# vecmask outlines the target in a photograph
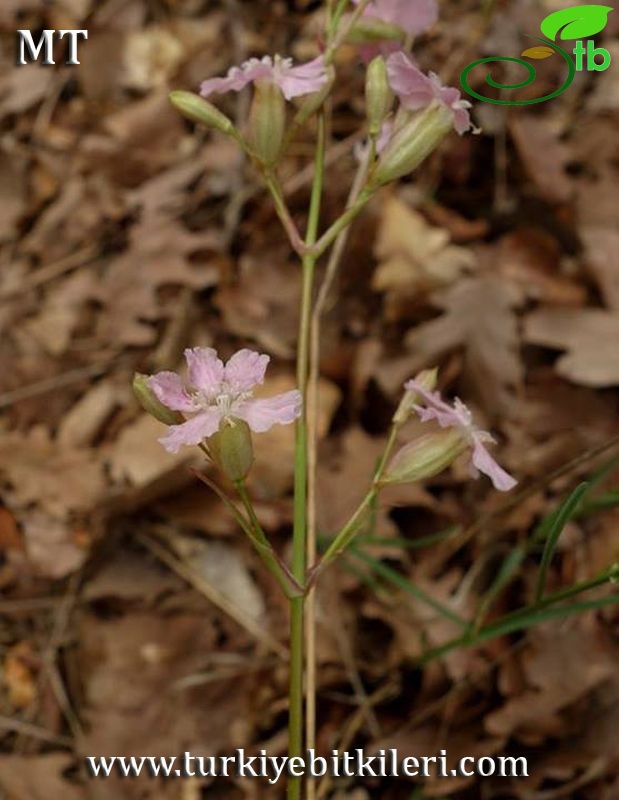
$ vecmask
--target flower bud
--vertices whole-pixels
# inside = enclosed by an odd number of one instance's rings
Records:
[[[185,421],[184,417],[177,411],[173,411],[159,401],[149,385],[149,376],[139,373],[135,373],[132,384],[134,394],[141,406],[146,412],[159,421],[167,425],[181,424]]]
[[[443,471],[460,455],[467,450],[470,444],[460,430],[452,429],[424,434],[405,446],[394,456],[380,482],[382,485],[415,482],[432,477]]]
[[[405,37],[405,32],[398,26],[375,17],[360,17],[353,26],[347,35],[346,40],[349,43],[359,45],[365,45],[390,41],[403,41]]]
[[[231,133],[234,127],[231,120],[213,105],[204,99],[193,93],[185,91],[174,91],[169,96],[170,101],[175,108],[184,116],[192,121],[206,125],[207,127],[216,129],[226,134]]]
[[[249,138],[256,155],[267,167],[273,165],[278,161],[284,138],[286,122],[286,103],[280,88],[270,81],[260,80],[255,83],[255,91],[250,113],[249,124]]]
[[[391,421],[397,425],[403,425],[408,419],[417,394],[415,390],[407,389]],[[420,372],[414,379],[429,391],[433,391],[436,387],[438,378],[438,368],[432,368]]]
[[[207,440],[209,453],[214,462],[228,478],[234,482],[243,480],[249,472],[254,460],[250,428],[244,420],[232,419],[223,420],[218,431]]]
[[[383,125],[393,105],[394,95],[389,83],[386,62],[381,55],[372,60],[368,67],[366,77],[366,95],[367,115],[370,135],[373,139],[379,136]]]
[[[393,135],[389,143],[381,155],[373,179],[374,186],[379,186],[396,180],[412,172],[434,151],[453,128],[453,116],[450,110],[442,104],[436,103],[417,113]]]

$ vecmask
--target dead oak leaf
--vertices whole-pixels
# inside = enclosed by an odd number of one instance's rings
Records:
[[[379,228],[375,252],[379,264],[373,276],[372,286],[374,290],[386,293],[387,316],[397,316],[403,295],[409,296],[450,285],[465,271],[475,266],[475,257],[469,249],[450,244],[450,236],[446,230],[428,224],[423,216],[396,197],[391,197],[385,203]]]
[[[599,388],[619,385],[619,355],[617,349],[619,338],[619,314],[599,309],[543,309],[534,312],[527,317],[525,325],[525,340],[531,343],[569,352],[559,358],[556,364],[556,369],[559,375],[577,384]]]
[[[619,311],[619,231],[611,227],[591,226],[585,226],[580,232],[586,248],[585,252],[587,264],[595,280],[598,285],[607,307],[615,311]]]
[[[0,757],[0,787],[2,795],[13,800],[86,800],[87,791],[62,775],[73,766],[73,757],[64,753],[50,753],[43,755],[32,756],[16,755],[4,755]]]
[[[93,508],[106,492],[107,484],[101,459],[97,459],[95,452],[87,449],[61,448],[51,438],[44,426],[33,428],[28,434],[9,433],[0,438],[0,474],[10,486],[7,493],[14,508],[25,508],[32,503],[58,519],[64,519],[72,512],[87,511]]]
[[[474,385],[477,394],[485,409],[496,412],[507,407],[509,398],[508,389],[518,385],[522,378],[522,366],[519,354],[519,336],[515,308],[521,301],[521,292],[506,281],[489,276],[463,279],[447,290],[435,296],[435,302],[447,312],[436,319],[410,330],[405,339],[409,354],[409,375],[427,366],[435,364],[446,354],[458,348],[464,349],[466,375]]]

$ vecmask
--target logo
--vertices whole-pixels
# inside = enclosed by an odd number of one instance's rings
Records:
[[[470,95],[487,103],[516,106],[527,105],[544,102],[562,94],[572,83],[577,71],[601,72],[609,68],[611,61],[611,54],[605,48],[597,47],[590,37],[594,36],[605,28],[611,7],[600,5],[580,5],[552,13],[544,19],[540,26],[541,32],[545,38],[529,35],[533,39],[540,43],[524,51],[519,58],[504,56],[494,56],[483,58],[468,65],[462,72],[460,78],[463,89]],[[469,73],[479,65],[500,61],[511,62],[524,66],[529,76],[522,82],[513,84],[501,84],[494,80],[490,72],[486,76],[486,83],[494,88],[501,90],[514,90],[523,88],[533,83],[537,76],[535,68],[521,57],[536,59],[544,59],[558,54],[564,59],[567,69],[567,75],[563,84],[553,92],[542,97],[524,100],[508,100],[485,97],[472,88],[468,83]],[[559,36],[561,40],[577,40],[572,51],[574,58],[554,40]]]
[[[88,29],[65,29],[56,31],[55,29],[44,29],[40,34],[38,43],[36,44],[31,30],[21,28],[17,33],[18,50],[17,61],[18,66],[23,66],[30,62],[37,62],[42,56],[42,65],[46,66],[55,65],[54,50],[55,39],[59,41],[67,37],[68,41],[68,50],[65,61],[66,65],[79,65],[78,52],[78,38],[88,39]]]

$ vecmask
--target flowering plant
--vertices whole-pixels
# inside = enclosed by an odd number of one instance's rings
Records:
[[[316,453],[316,403],[321,317],[330,283],[338,269],[349,226],[381,187],[413,172],[454,130],[461,136],[472,128],[468,103],[461,99],[459,90],[443,86],[436,73],[424,74],[409,54],[411,36],[420,34],[436,21],[436,0],[333,0],[327,2],[323,48],[312,61],[299,65],[277,55],[251,59],[229,70],[225,77],[210,77],[202,83],[199,94],[175,91],[170,98],[181,114],[235,140],[260,173],[293,249],[298,253],[303,277],[297,357],[297,389],[266,398],[252,396],[255,388],[263,382],[269,357],[243,348],[224,363],[213,349],[196,347],[186,350],[187,379],[171,371],[135,378],[134,390],[146,409],[169,428],[159,441],[171,453],[185,446],[197,446],[233,485],[241,507],[207,473],[201,478],[224,499],[259,555],[290,601],[290,668],[289,755],[301,754],[304,736],[304,670],[308,671],[305,746],[314,746],[315,714],[312,698],[314,609],[313,589],[326,568],[350,545],[374,502],[387,484],[422,480],[448,468],[460,456],[468,452],[473,473],[484,472],[501,492],[511,489],[516,481],[497,464],[485,446],[493,437],[474,426],[470,412],[458,399],[452,408],[436,390],[437,371],[425,371],[407,383],[381,459],[365,499],[320,556],[317,552],[313,505]],[[324,110],[336,77],[336,54],[344,42],[358,44],[360,60],[367,63],[366,96],[368,144],[363,150],[347,206],[333,223],[320,233],[328,115]],[[290,567],[274,550],[258,520],[244,481],[253,463],[252,437],[278,425],[296,424],[294,522]],[[314,177],[306,231],[302,236],[286,203],[279,175],[287,149],[300,127],[312,120],[316,129]],[[212,102],[214,96],[252,86],[252,102],[246,125],[238,127]],[[416,414],[432,428],[394,453],[406,421]],[[315,298],[315,266],[328,251],[330,255],[324,282]],[[298,800],[302,794],[299,778],[289,777],[288,800]]]

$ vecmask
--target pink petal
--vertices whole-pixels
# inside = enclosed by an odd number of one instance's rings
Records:
[[[482,472],[490,478],[495,488],[500,491],[510,491],[518,482],[502,468],[493,458],[486,448],[478,441],[476,441],[474,447],[472,455],[472,462],[475,468]]]
[[[240,394],[251,390],[257,385],[263,383],[266,369],[271,357],[248,349],[242,349],[233,355],[226,364],[224,371],[224,378],[233,394]]]
[[[426,30],[436,22],[438,17],[438,7],[435,0],[374,0],[366,10],[365,16],[377,18],[400,27],[409,35],[416,35]],[[354,0],[355,4],[360,0]]]
[[[188,367],[189,383],[196,389],[202,392],[208,397],[214,397],[219,393],[224,374],[223,362],[218,358],[215,350],[211,348],[204,348],[196,347],[186,349],[184,353]]]
[[[261,60],[254,58],[245,62],[239,67],[232,67],[224,78],[219,77],[207,80],[201,84],[200,94],[207,99],[212,93],[224,93],[230,91],[239,91],[252,82],[262,79],[268,79],[273,77],[273,63],[268,55]]]
[[[183,424],[170,426],[166,435],[160,438],[159,441],[169,453],[177,453],[182,446],[197,445],[217,431],[222,416],[219,408],[213,407],[198,414]]]
[[[185,412],[191,412],[197,410],[194,402],[187,392],[181,379],[176,373],[169,371],[164,371],[151,376],[148,380],[148,384],[159,401],[171,410]]]
[[[403,107],[410,110],[417,110],[425,107],[432,102],[436,95],[436,88],[431,78],[423,73],[406,53],[400,51],[391,55],[387,60],[387,68],[389,80],[392,89],[399,97]]]
[[[401,51],[390,56],[387,60],[388,74],[391,87],[398,96],[403,107],[411,111],[418,110],[427,106],[434,101],[438,101],[451,112],[455,129],[460,135],[469,130],[472,126],[468,110],[470,103],[462,99],[459,90],[453,87],[447,87],[442,85],[439,78],[434,72],[426,76],[408,55]]]
[[[408,391],[413,391],[421,396],[427,407],[413,406],[422,421],[436,420],[441,427],[466,427],[467,421],[462,418],[461,414],[442,399],[439,392],[432,392],[413,379],[406,382],[404,388]]]
[[[239,405],[235,410],[235,415],[245,420],[253,431],[259,433],[267,431],[275,424],[289,424],[295,421],[300,415],[302,406],[302,396],[296,389],[270,398],[250,400]]]
[[[282,91],[287,100],[303,95],[320,91],[328,80],[323,57],[319,57],[307,63],[294,67],[287,65],[280,66],[276,64],[275,73],[275,81]]]

